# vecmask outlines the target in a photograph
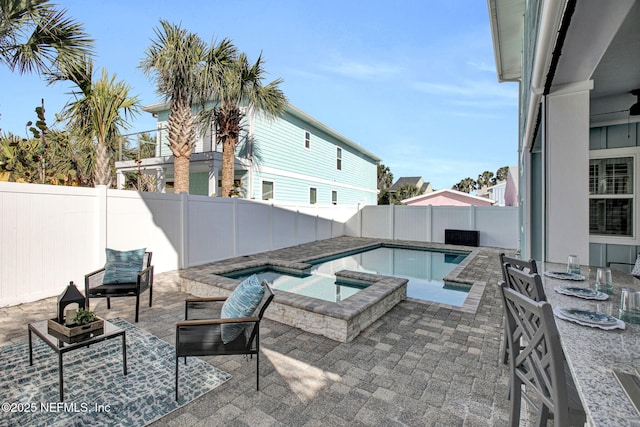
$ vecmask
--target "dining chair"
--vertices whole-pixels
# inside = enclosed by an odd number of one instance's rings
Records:
[[[521,283],[514,282],[514,279],[510,277],[507,272],[507,267],[511,267],[522,271],[534,274],[538,272],[536,262],[534,259],[526,260],[507,256],[503,253],[500,253],[499,257],[502,271],[503,281],[508,284],[509,287],[524,294],[537,301],[546,300],[546,296],[542,285],[529,289],[528,289]],[[509,357],[509,345],[506,336],[506,323],[505,325],[505,333],[501,343],[500,353],[502,356],[502,363],[507,365]]]
[[[551,305],[546,301],[537,301],[509,287],[503,280],[500,284],[500,292],[505,310],[508,341],[512,350],[510,359],[510,426],[515,427],[520,424],[521,403],[523,396],[537,416],[536,425],[540,426],[547,425],[548,420],[553,419],[554,426],[559,427],[584,425],[586,416],[570,373],[566,366],[558,332]],[[526,282],[532,287],[541,282],[539,274],[529,274],[508,266],[507,273],[522,283]],[[526,393],[521,389],[524,385]]]
[[[508,256],[504,253],[500,253],[499,255],[501,267],[502,267],[503,280],[507,281],[506,276],[506,270],[505,263],[521,271],[529,272],[533,274],[538,273],[536,261],[534,259],[524,260],[517,258]]]

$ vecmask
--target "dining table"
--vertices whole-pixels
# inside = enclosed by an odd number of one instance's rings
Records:
[[[558,309],[575,309],[598,312],[620,319],[619,307],[622,288],[640,289],[640,280],[622,271],[612,270],[613,288],[607,300],[586,299],[561,293],[571,287],[595,289],[595,280],[597,267],[581,266],[580,274],[585,280],[573,280],[561,279],[561,273],[567,271],[567,264],[539,263],[540,272],[548,302],[552,305],[556,314],[556,321],[565,357],[587,416],[587,423],[592,426],[640,426],[640,409],[635,407],[614,371],[636,375],[640,374],[640,325],[627,322],[617,324],[620,328],[606,330],[584,324],[579,324],[558,316]]]

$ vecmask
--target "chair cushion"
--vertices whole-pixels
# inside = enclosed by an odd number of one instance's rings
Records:
[[[640,253],[637,258],[634,266],[630,274],[633,276],[640,276]]]
[[[137,275],[142,271],[144,255],[146,248],[127,251],[119,251],[107,248],[106,253],[105,273],[103,279],[103,284],[135,283],[137,280]]]
[[[264,288],[255,274],[242,281],[227,299],[223,305],[221,312],[221,319],[251,317],[264,296]],[[235,340],[244,329],[246,325],[242,324],[223,324],[221,328],[221,336],[224,343],[226,344]]]
[[[89,289],[88,296],[94,297],[95,296],[114,296],[135,295],[137,290],[136,283],[119,283],[115,284],[103,284]]]

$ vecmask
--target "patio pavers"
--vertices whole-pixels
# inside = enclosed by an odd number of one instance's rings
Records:
[[[498,426],[508,424],[507,384],[509,370],[498,361],[502,326],[502,310],[496,282],[501,278],[497,249],[480,247],[480,252],[459,276],[470,280],[487,281],[487,285],[476,313],[466,313],[424,301],[404,300],[365,330],[351,343],[342,343],[266,319],[261,329],[260,392],[255,391],[255,361],[239,356],[203,357],[210,363],[232,375],[232,380],[156,422],[152,426],[328,426],[410,425],[415,426]],[[147,292],[141,297],[140,321],[137,325],[172,344],[175,339],[175,322],[183,318],[185,293],[181,292],[177,271],[156,275],[154,286],[154,307],[148,308]],[[0,344],[26,340],[26,326],[28,322],[55,316],[55,297],[0,310]],[[121,317],[133,323],[134,303],[132,298],[112,299],[112,310],[106,311],[106,300],[92,300],[92,307],[104,318]],[[345,237],[303,245],[305,253],[329,252],[343,245]]]

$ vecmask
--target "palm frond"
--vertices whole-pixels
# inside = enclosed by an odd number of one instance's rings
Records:
[[[58,9],[47,0],[28,1],[12,0],[0,0],[0,58],[12,71],[16,70],[20,73],[36,72],[41,73],[50,72],[64,62],[73,61],[92,54],[93,41],[84,31],[83,26],[67,16],[67,11],[63,9]]]

